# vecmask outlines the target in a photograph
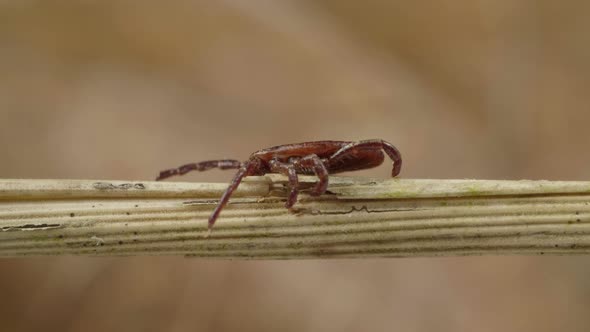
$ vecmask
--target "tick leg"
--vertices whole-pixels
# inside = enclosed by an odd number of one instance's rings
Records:
[[[230,197],[235,190],[239,185],[244,177],[247,176],[256,174],[259,169],[260,165],[260,159],[252,159],[241,166],[228,187],[222,196],[217,206],[209,218],[208,222],[208,226],[209,230],[211,230],[221,211],[225,206],[228,202]]]
[[[303,172],[301,173],[309,173],[309,169],[312,168],[319,180],[314,188],[310,194],[313,196],[318,196],[323,194],[327,190],[328,184],[328,172],[324,164],[320,158],[316,154],[312,154],[304,157],[299,160],[295,165],[300,167]]]
[[[208,170],[214,168],[219,168],[223,170],[228,169],[237,169],[241,167],[241,162],[234,160],[213,160],[209,161],[205,161],[197,163],[192,163],[184,165],[179,167],[161,171],[159,175],[156,179],[156,181],[162,180],[170,177],[178,175],[182,175],[194,170],[199,171],[203,171]]]
[[[298,176],[295,169],[294,165],[285,163],[276,160],[272,160],[269,162],[272,173],[273,172],[279,173],[288,176],[289,181],[290,193],[287,201],[285,205],[289,210],[297,201],[297,198],[299,190],[298,187]]]
[[[381,141],[383,150],[385,151],[387,155],[391,158],[394,163],[392,171],[392,177],[396,177],[401,171],[402,163],[401,153],[399,151],[395,146],[388,142],[382,140],[378,140]]]
[[[372,140],[366,140],[358,142],[351,143],[345,146],[339,150],[330,157],[329,162],[333,162],[336,163],[340,160],[345,159],[347,155],[353,155],[361,150],[378,150],[382,149],[393,161],[392,177],[396,176],[401,172],[402,161],[401,154],[395,146],[388,142],[378,139]]]

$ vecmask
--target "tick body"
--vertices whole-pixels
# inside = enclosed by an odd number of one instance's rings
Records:
[[[191,171],[202,171],[214,168],[227,169],[238,169],[229,186],[222,196],[217,206],[209,218],[208,227],[211,230],[221,211],[245,176],[262,175],[269,173],[279,173],[288,177],[290,191],[285,207],[290,209],[296,202],[299,190],[298,181],[298,174],[318,176],[318,181],[310,194],[317,197],[327,190],[329,174],[373,168],[383,163],[385,157],[384,152],[393,161],[392,178],[400,174],[402,163],[401,154],[395,146],[383,140],[375,139],[355,142],[349,141],[319,141],[282,145],[264,149],[254,152],[245,163],[237,160],[214,160],[188,164],[175,168],[162,171],[157,178],[158,181],[172,176],[185,174]]]

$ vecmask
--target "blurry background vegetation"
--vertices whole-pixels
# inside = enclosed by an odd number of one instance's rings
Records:
[[[191,161],[224,157],[243,159],[259,148],[305,140],[382,138],[398,145],[405,159],[402,176],[410,178],[445,178],[589,180],[590,66],[590,2],[539,0],[344,1],[340,0],[242,1],[0,1],[0,178],[153,179],[159,170]],[[59,257],[0,260],[0,320],[2,330],[87,331],[174,331],[199,330],[282,331],[322,330],[327,331],[587,331],[590,324],[590,263],[587,257],[478,257],[466,258],[261,262],[220,261],[162,257],[108,259]],[[214,171],[184,177],[190,181],[228,181],[232,174]],[[389,165],[359,174],[388,177]]]

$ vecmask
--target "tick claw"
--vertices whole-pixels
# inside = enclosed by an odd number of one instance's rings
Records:
[[[205,238],[209,238],[211,235],[212,231],[213,230],[209,228],[207,232],[203,237]]]

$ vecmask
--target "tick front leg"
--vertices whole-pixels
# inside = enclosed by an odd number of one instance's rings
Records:
[[[217,206],[209,218],[208,222],[208,226],[209,230],[211,230],[221,211],[225,206],[228,202],[232,194],[237,188],[242,181],[245,176],[254,175],[259,171],[260,165],[260,159],[254,159],[247,162],[241,167],[232,180],[229,186],[224,193],[221,198]]]
[[[272,172],[279,173],[288,176],[289,182],[290,193],[287,201],[285,205],[289,210],[297,201],[298,194],[299,190],[298,185],[298,176],[295,169],[294,165],[290,164],[283,163],[279,161],[275,160],[271,160],[269,163]]]
[[[191,171],[203,171],[208,170],[214,168],[218,168],[223,170],[228,169],[237,169],[241,167],[241,162],[234,160],[212,160],[210,161],[205,161],[197,163],[190,163],[179,167],[161,171],[159,175],[155,180],[158,181],[174,176],[179,175],[183,175]]]
[[[312,154],[304,157],[299,160],[296,164],[296,169],[298,165],[300,167],[303,173],[311,173],[308,171],[312,168],[319,180],[315,187],[310,194],[313,196],[317,196],[321,195],[326,192],[328,185],[329,174],[324,164],[320,158],[316,154]]]

